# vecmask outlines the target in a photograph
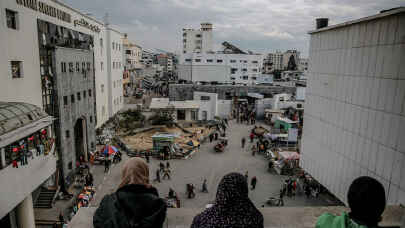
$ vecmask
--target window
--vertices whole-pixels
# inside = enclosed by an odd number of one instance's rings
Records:
[[[22,78],[22,62],[20,61],[11,61],[11,70],[12,78]]]
[[[224,61],[221,59],[217,59],[217,63],[222,63]]]
[[[73,62],[69,62],[68,65],[69,63],[69,72],[72,73],[74,72],[74,66]]]
[[[112,66],[113,64],[113,69],[115,69],[115,62],[113,62],[113,63]]]
[[[257,80],[257,77],[254,76],[250,78],[253,80]]]
[[[75,103],[75,97],[73,93],[71,96],[71,102],[72,104]]]
[[[90,123],[92,123],[93,119],[93,117],[91,115],[90,117],[89,120],[90,118]]]
[[[86,98],[86,91],[83,91],[83,98]]]
[[[191,111],[191,120],[196,121],[194,120],[198,120],[198,112],[196,111]]]
[[[125,53],[130,55],[131,54],[131,50],[126,50]]]
[[[259,62],[257,61],[252,61],[252,63],[257,64]]]
[[[82,62],[82,72],[84,72],[86,68],[86,63],[84,62]]]
[[[100,47],[103,48],[103,40],[104,39],[100,38]]]
[[[102,72],[103,70],[103,62],[100,62],[100,66]]]
[[[247,63],[247,60],[244,60],[244,63]]]
[[[185,39],[183,39],[183,43],[186,43],[188,41]]]
[[[17,30],[17,15],[18,13],[14,11],[6,9],[6,14],[7,26],[8,28]]]
[[[79,92],[77,92],[77,100],[80,101],[81,99],[81,93]]]
[[[65,136],[66,138],[70,138],[70,134],[69,130],[66,130],[65,132]]]
[[[248,80],[248,76],[243,76],[243,80]]]
[[[63,102],[65,106],[68,105],[68,97],[66,96],[63,97]]]
[[[104,90],[104,84],[102,84],[101,87],[101,91],[103,94]]]
[[[78,62],[76,62],[76,71],[79,72],[80,72],[80,63]]]
[[[193,60],[189,59],[185,59],[185,62],[191,62]]]
[[[177,120],[185,120],[185,110],[177,110]]]
[[[255,68],[251,70],[254,72],[256,72],[259,71]]]
[[[201,59],[195,59],[195,62],[201,62]]]
[[[92,92],[90,88],[88,91],[89,98],[90,97],[92,96]]]
[[[207,59],[206,62],[208,62],[212,63],[213,61],[213,59]]]
[[[208,96],[201,96],[200,100],[209,101],[210,99],[210,97]]]
[[[230,63],[236,63],[236,60],[230,60]]]
[[[245,68],[243,68],[242,71],[245,72],[248,70]]]
[[[115,43],[113,42],[112,42],[112,47],[113,51],[115,47]]]
[[[65,62],[61,62],[61,72],[64,73],[66,72],[66,63]]]
[[[196,37],[199,38],[201,37],[201,34],[196,34]]]
[[[235,74],[238,70],[237,68],[231,68],[231,74]]]
[[[235,80],[235,77],[230,77],[231,80]]]

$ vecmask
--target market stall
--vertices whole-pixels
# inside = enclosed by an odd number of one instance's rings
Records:
[[[281,175],[289,175],[293,174],[295,169],[299,168],[299,162],[300,156],[297,152],[293,151],[282,151],[275,153],[276,157],[272,160],[273,164],[273,167],[276,172]]]

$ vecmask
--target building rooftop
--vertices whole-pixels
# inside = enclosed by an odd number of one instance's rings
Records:
[[[0,102],[0,136],[11,131],[29,124],[49,116],[42,110],[42,109],[34,105],[26,103],[6,102]]]
[[[354,20],[349,21],[342,23],[330,26],[315,30],[312,30],[307,33],[311,34],[321,32],[338,28],[349,26],[351,25],[369,21],[385,17],[397,14],[405,13],[405,7],[398,7],[400,8],[391,9],[393,10],[382,11],[382,13]]]
[[[199,109],[200,105],[198,101],[189,100],[187,101],[170,101],[169,98],[152,98],[151,104],[150,105],[150,109]]]

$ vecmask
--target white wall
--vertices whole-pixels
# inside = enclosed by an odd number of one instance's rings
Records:
[[[193,95],[193,100],[201,102],[200,103],[199,113],[198,116],[199,120],[203,120],[203,112],[206,111],[207,113],[207,120],[213,120],[217,113],[218,94],[214,93],[201,92],[197,92],[195,91]],[[201,100],[201,96],[206,96],[210,97],[210,100]]]
[[[192,81],[207,81],[230,82],[250,84],[255,82],[262,76],[261,72],[262,64],[262,55],[236,54],[224,54],[220,53],[214,54],[204,54],[191,53],[186,54],[181,54],[179,60],[179,78],[189,81],[192,75]],[[232,75],[231,70],[233,68],[237,70]],[[194,69],[191,76],[191,72],[190,68]],[[212,63],[208,61],[212,59]],[[218,62],[218,60],[222,60],[222,62]]]
[[[231,113],[232,109],[232,100],[218,100],[217,108],[218,107],[217,115],[221,117],[226,117],[228,118]]]
[[[377,179],[384,185],[389,204],[405,204],[405,66],[405,15],[402,9],[402,14],[398,14],[321,32],[311,34],[310,47],[308,87],[306,97],[301,166],[344,202],[350,183],[357,177],[364,175],[372,176]]]
[[[122,41],[122,34],[115,30],[107,27],[107,49],[108,47],[107,56],[109,69],[108,70],[108,87],[109,95],[108,93],[109,105],[109,117],[114,116],[123,106],[123,88],[122,82],[124,65],[123,56],[124,49]]]

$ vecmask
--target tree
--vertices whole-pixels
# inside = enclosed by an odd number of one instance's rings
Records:
[[[291,55],[288,62],[287,70],[297,70],[297,67],[296,62],[294,56],[295,55]]]

